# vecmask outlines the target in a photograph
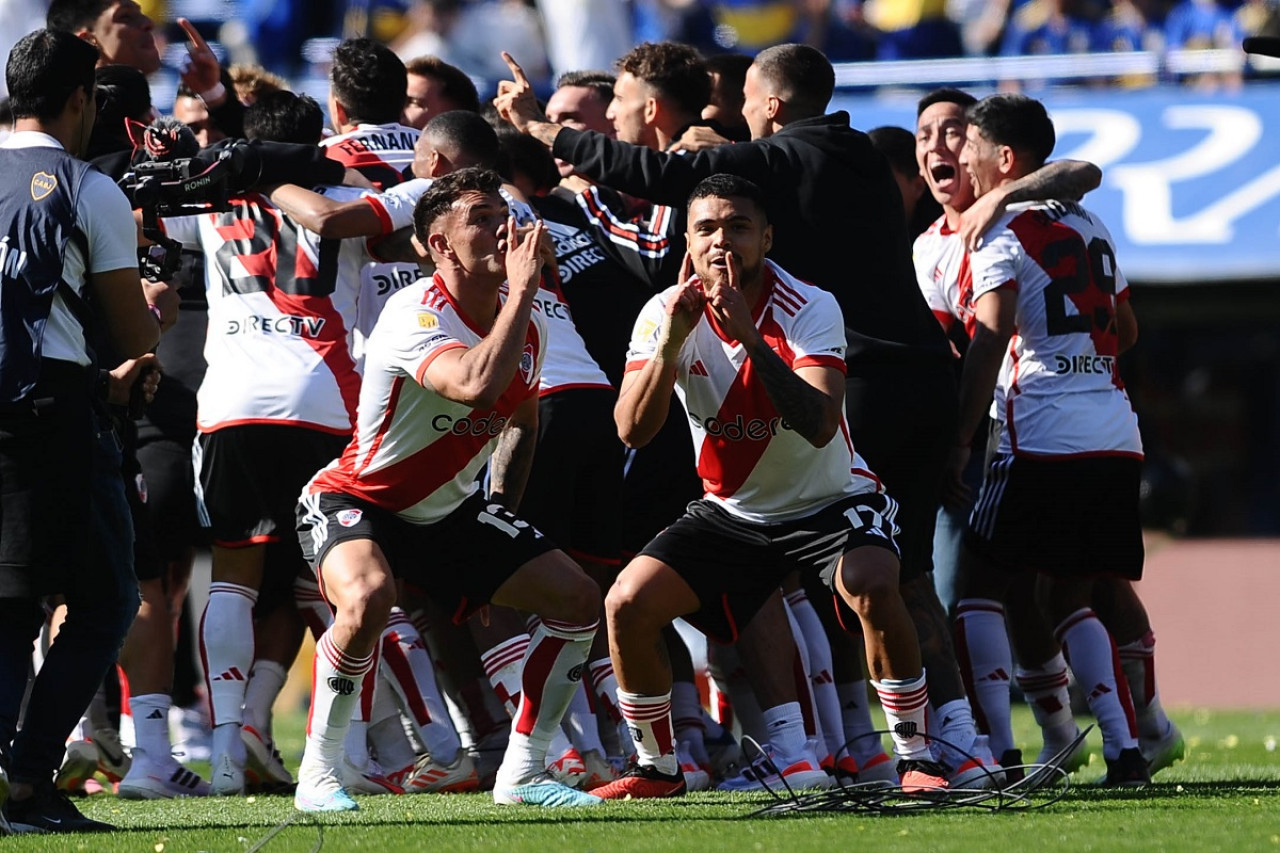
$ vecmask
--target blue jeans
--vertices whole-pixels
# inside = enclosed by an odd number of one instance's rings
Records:
[[[140,596],[133,570],[133,526],[120,472],[121,450],[112,426],[104,420],[98,426],[92,457],[90,481],[91,507],[85,536],[89,536],[94,556],[89,568],[62,590],[68,615],[33,683],[22,729],[13,737],[13,726],[21,700],[33,644],[44,617],[37,599],[12,598],[0,600],[0,736],[6,746],[12,736],[11,780],[18,783],[49,784],[65,750],[65,741],[116,660],[125,636],[139,608]]]
[[[940,505],[937,511],[933,548],[934,582],[938,596],[949,617],[953,617],[961,594],[962,582],[960,571],[963,538],[984,477],[985,457],[981,447],[976,447],[972,453],[962,476],[964,483],[970,488],[970,499],[965,507],[955,509]]]

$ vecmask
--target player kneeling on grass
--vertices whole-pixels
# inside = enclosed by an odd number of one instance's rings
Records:
[[[646,444],[666,419],[673,388],[687,411],[706,496],[648,544],[620,575],[606,599],[612,657],[619,684],[619,705],[632,732],[639,762],[621,778],[594,792],[605,798],[673,796],[684,792],[671,731],[671,674],[659,639],[662,628],[676,617],[685,617],[713,636],[728,641],[758,613],[790,571],[819,572],[862,623],[871,673],[893,732],[904,790],[945,788],[944,770],[933,763],[923,736],[928,697],[915,630],[899,593],[893,502],[851,446],[843,408],[845,333],[841,311],[831,294],[795,279],[765,258],[773,238],[760,189],[746,179],[715,174],[693,190],[688,206],[688,253],[679,283],[650,300],[637,322],[615,416],[622,439],[632,447]],[[806,750],[801,720],[766,712],[775,762],[784,780]],[[790,680],[794,656],[791,635],[783,629],[773,652],[751,662],[756,676],[777,684]]]
[[[303,811],[337,811],[357,808],[337,777],[345,733],[363,679],[372,675],[378,642],[396,597],[397,574],[426,591],[445,611],[461,619],[490,602],[537,614],[542,619],[524,657],[521,699],[494,792],[496,803],[559,806],[594,805],[601,800],[556,783],[544,772],[546,749],[578,684],[598,622],[599,589],[571,559],[511,512],[524,486],[537,433],[538,379],[546,343],[546,325],[530,309],[540,281],[542,223],[519,233],[499,191],[500,177],[487,169],[468,168],[438,179],[415,207],[414,226],[418,250],[435,260],[436,274],[402,290],[387,303],[368,342],[355,436],[342,456],[312,479],[300,500],[298,529],[303,548],[336,612],[334,623],[318,642],[305,753],[294,804]],[[476,474],[487,461],[491,486],[488,498],[478,491]]]

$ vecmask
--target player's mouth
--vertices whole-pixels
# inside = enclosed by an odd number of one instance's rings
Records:
[[[955,165],[947,162],[936,162],[931,165],[929,170],[931,178],[934,184],[940,186],[951,182],[955,180],[957,176],[957,169]]]

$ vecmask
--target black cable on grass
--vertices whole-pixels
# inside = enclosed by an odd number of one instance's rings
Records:
[[[762,787],[773,799],[773,803],[748,814],[746,818],[787,816],[814,813],[906,814],[964,808],[993,812],[1043,808],[1062,800],[1070,789],[1069,775],[1061,766],[1091,731],[1091,726],[1045,764],[1026,764],[1002,769],[1022,772],[1022,779],[1004,785],[988,770],[991,781],[998,783],[990,788],[951,788],[934,792],[906,793],[901,787],[885,783],[847,783],[839,780],[836,788],[799,794],[790,787],[772,760],[754,739],[744,738],[742,745],[751,747],[758,755],[749,766],[763,768],[768,775],[759,778]],[[969,759],[975,756],[939,737],[924,735],[927,739],[949,748]],[[891,733],[886,730],[862,735],[879,737]],[[849,750],[847,742],[841,751]]]
[[[278,824],[250,847],[246,849],[245,853],[258,853],[280,833],[295,822],[304,813],[296,811],[287,818]],[[314,822],[317,833],[317,840],[315,845],[309,853],[320,853],[324,845],[324,827],[322,823]]]

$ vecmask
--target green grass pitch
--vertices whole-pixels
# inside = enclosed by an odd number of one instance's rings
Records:
[[[676,801],[614,802],[586,810],[562,811],[495,806],[487,795],[360,797],[361,812],[318,818],[296,814],[287,796],[132,803],[101,794],[80,802],[86,815],[115,824],[121,831],[111,835],[31,836],[0,839],[0,852],[129,851],[136,853],[293,853],[349,851],[485,850],[540,853],[564,851],[689,851],[693,853],[784,851],[994,851],[1274,851],[1280,853],[1280,712],[1183,710],[1172,714],[1187,738],[1187,760],[1160,774],[1152,786],[1142,791],[1098,791],[1088,784],[1102,773],[1099,735],[1092,734],[1093,764],[1073,776],[1071,789],[1062,801],[1035,811],[992,813],[965,810],[894,816],[854,814],[747,818],[770,799],[766,795],[694,794]],[[299,719],[278,722],[287,763],[294,767],[300,747]],[[1020,741],[1032,743],[1030,716],[1021,708],[1014,721]]]

